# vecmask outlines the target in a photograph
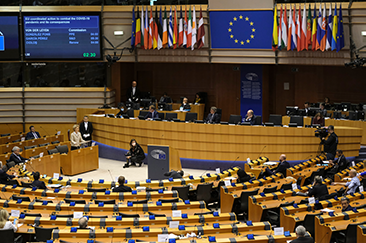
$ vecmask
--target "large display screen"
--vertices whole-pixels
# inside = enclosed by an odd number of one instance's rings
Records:
[[[0,16],[0,60],[20,60],[20,56],[19,35],[19,18],[18,13],[14,13],[13,15],[7,14],[6,15],[2,14]]]
[[[58,13],[54,14],[46,13],[30,14],[24,13],[23,19],[24,47],[24,60],[60,60],[64,59],[85,60],[102,60],[100,24],[100,13]]]

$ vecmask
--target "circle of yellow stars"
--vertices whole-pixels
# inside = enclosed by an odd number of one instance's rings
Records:
[[[229,30],[228,28],[229,35],[231,40],[232,38],[234,42],[241,45],[250,44],[251,40],[253,40],[255,36],[255,32],[256,30],[254,27],[254,22],[252,21],[250,21],[249,17],[245,17],[241,15],[238,17],[233,17],[233,20],[229,22]],[[245,40],[240,40],[234,36],[232,28],[234,26],[235,22],[242,20],[249,23],[248,24],[251,26],[251,35]]]

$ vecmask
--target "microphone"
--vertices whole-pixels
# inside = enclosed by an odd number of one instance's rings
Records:
[[[49,136],[50,136],[48,132],[46,132],[46,131],[41,125],[40,128]]]
[[[234,163],[238,160],[240,156],[238,156],[231,164],[228,168],[229,169],[233,167]]]
[[[113,183],[114,180],[112,175],[109,169],[108,170],[108,171],[111,177]]]
[[[263,151],[267,146],[265,145],[262,149],[259,155],[258,154],[258,158],[260,158],[260,154],[261,155]]]

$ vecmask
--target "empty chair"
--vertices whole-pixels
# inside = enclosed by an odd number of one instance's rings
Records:
[[[55,154],[60,152],[55,148],[55,149],[48,150],[48,154],[50,155]]]
[[[192,122],[196,120],[197,120],[197,113],[193,113],[189,112],[187,113],[186,114],[185,121],[189,121]]]
[[[275,187],[271,187],[263,189],[263,193],[266,193],[264,194],[269,193],[276,192],[277,188],[277,186],[273,186]]]
[[[172,187],[172,191],[176,190],[177,192],[178,190],[178,194],[179,198],[181,198],[183,200],[187,200],[189,199],[188,194],[189,196],[189,186],[182,186],[180,187]]]
[[[142,200],[130,201],[127,202],[132,202],[134,204],[147,204],[148,200],[146,199]]]
[[[3,229],[1,230],[0,231],[0,238],[2,243],[21,243],[22,241],[21,235],[20,235],[15,238],[14,230],[12,229]]]
[[[315,234],[315,217],[321,215],[322,215],[322,213],[312,214],[311,215],[310,213],[305,216],[302,226],[303,225],[309,233],[310,235],[314,236]]]
[[[122,114],[122,117],[125,119],[129,119],[130,117],[129,118],[128,114]]]
[[[40,158],[40,155],[36,155],[34,156],[30,157],[34,159]]]
[[[57,144],[61,142],[57,140],[56,140],[50,143],[53,144]]]
[[[53,201],[49,200],[35,199],[35,202],[42,202],[46,201],[48,203],[53,203]]]
[[[303,186],[301,185],[302,183],[302,177],[300,176],[297,180],[297,182],[296,182],[298,186]]]
[[[127,115],[130,117],[134,117],[134,110],[132,109],[128,109],[127,111]]]
[[[161,120],[164,120],[165,118],[165,113],[161,112],[159,112],[158,115]]]
[[[163,199],[159,198],[161,199],[157,200],[163,203],[168,203],[179,202],[179,198],[167,199]]]
[[[105,192],[106,190],[106,188],[92,188],[88,187],[87,190],[89,192]]]
[[[255,119],[254,125],[261,125],[262,123],[262,116],[256,116]]]
[[[67,154],[69,150],[68,151],[68,146],[66,145],[59,145],[61,146],[57,146],[56,148],[58,151],[59,152],[62,154]]]
[[[123,217],[121,218],[126,218],[124,217],[129,218],[138,218],[141,216],[138,214],[131,214],[123,213],[119,212],[119,215]]]
[[[50,144],[48,143],[43,143],[45,144],[41,144],[37,145],[40,147],[47,146]]]
[[[24,150],[26,150],[34,148],[34,146],[24,146]]]
[[[197,201],[205,201],[206,205],[206,207],[208,203],[211,198],[211,192],[213,184],[214,183],[211,183],[207,184],[199,184],[197,187]]]
[[[57,214],[55,215],[59,218],[73,218],[73,214]]]
[[[194,213],[194,215],[206,215],[213,214],[213,212],[209,211],[211,212],[202,212]]]
[[[141,118],[140,117],[144,118],[149,112],[150,111],[142,110],[139,112],[139,116],[137,117]]]
[[[177,118],[177,113],[166,113],[165,115],[165,119],[169,121],[170,121]]]
[[[234,212],[237,214],[241,214],[242,213],[247,214],[248,210],[248,198],[251,196],[257,195],[259,190],[259,188],[256,189],[251,191],[243,191],[241,194],[239,201],[239,203],[235,204]]]
[[[285,207],[292,206],[294,203],[294,201],[292,201],[290,202],[284,203],[279,205],[279,207],[272,209],[267,211],[266,218],[270,223],[272,225],[280,226],[280,209],[281,207]]]
[[[28,183],[21,181],[21,186],[24,187],[28,187],[26,188],[32,187],[32,183]]]
[[[51,239],[52,237],[52,233],[54,229],[58,229],[58,227],[54,228],[49,228],[35,227],[35,237],[36,241],[42,242],[46,242],[46,241]]]
[[[86,204],[86,201],[85,200],[81,200],[69,199],[65,198],[64,201],[67,203],[75,202],[75,204]]]
[[[282,126],[282,117],[281,115],[271,114],[270,113],[269,122],[274,124],[276,126]]]
[[[102,203],[107,204],[116,204],[115,199],[111,199],[109,200],[97,200],[93,201],[96,203],[94,204],[98,204],[102,202]]]
[[[15,143],[20,142],[22,140],[18,139],[11,142]]]
[[[358,242],[357,239],[357,229],[358,225],[362,225],[366,223],[366,222],[357,222],[359,223],[349,224],[348,225],[345,232],[339,231],[333,232],[334,236],[337,240],[336,242],[339,243],[353,243]]]
[[[88,215],[89,218],[108,218],[108,215]]]
[[[299,126],[303,126],[303,116],[291,116],[290,119],[290,123],[296,123],[298,127]]]
[[[241,122],[242,118],[242,116],[240,115],[230,115],[229,122],[227,123],[232,124],[239,124]]]
[[[291,190],[292,188],[292,182],[286,184],[282,184],[282,185],[280,189],[281,191],[281,189],[286,190]]]
[[[150,215],[154,215],[156,217],[166,217],[166,215],[164,214],[160,214],[154,213],[149,211],[148,214]]]
[[[25,217],[41,217],[43,216],[39,213],[25,213],[25,215],[24,213]]]
[[[1,134],[0,136],[3,137],[10,136],[12,134],[8,133],[6,134]]]
[[[18,196],[14,195],[13,194],[12,199],[16,201],[20,199],[23,201],[31,202],[29,201],[31,201],[29,197],[22,196]]]

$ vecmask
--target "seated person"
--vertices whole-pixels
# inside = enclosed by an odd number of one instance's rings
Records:
[[[17,226],[12,223],[13,222],[8,221],[9,215],[9,214],[5,209],[1,209],[0,212],[0,230],[13,229],[14,232],[18,231],[17,230]]]
[[[327,110],[325,108],[325,104],[323,103],[322,102],[319,106],[320,109],[319,112],[323,117],[326,117],[327,115]]]
[[[149,107],[149,111],[144,118],[146,120],[153,120],[160,117],[159,116],[159,115],[157,111],[156,112],[156,107],[154,105],[150,105]]]
[[[304,114],[305,116],[309,116],[310,109],[309,104],[309,102],[305,102],[304,105]]]
[[[212,108],[211,106],[210,112],[207,117],[205,121],[206,122],[211,124],[215,124],[220,123],[220,115],[215,112],[217,112],[217,108],[213,106]]]
[[[329,97],[325,97],[324,101],[324,105],[325,109],[330,110],[331,108],[330,100]]]
[[[125,177],[123,176],[119,176],[118,181],[119,185],[118,187],[114,187],[112,190],[112,192],[132,192],[132,189],[130,187],[126,186],[124,186],[125,181]]]
[[[329,166],[331,166],[331,168],[327,170],[326,171],[326,177],[331,179],[333,182],[334,178],[334,175],[338,173],[339,171],[339,167],[338,163],[333,160],[329,160]]]
[[[286,155],[284,154],[282,154],[279,158],[280,163],[278,165],[276,169],[272,171],[267,167],[265,173],[267,176],[273,175],[277,173],[282,173],[285,177],[286,175],[286,171],[289,167],[290,169],[290,165],[286,160]]]
[[[79,125],[77,124],[76,123],[73,127],[74,132],[71,134],[70,138],[71,150],[74,150],[79,149],[82,144],[87,142],[82,138],[81,132],[80,134],[79,129]]]
[[[81,217],[78,222],[79,227],[77,228],[82,229],[90,229],[92,228],[88,227],[88,218],[86,217]]]
[[[8,168],[5,164],[0,170],[0,184],[7,184],[7,182],[11,180],[16,177],[14,175],[10,175],[7,173],[8,169]]]
[[[127,109],[126,105],[122,102],[118,104],[118,108],[120,111],[116,114],[116,118],[117,117],[123,116],[122,115],[127,113]]]
[[[252,110],[248,110],[246,115],[245,118],[243,118],[242,122],[250,122],[251,125],[254,125],[255,123],[255,118],[254,111]]]
[[[236,182],[239,183],[243,183],[248,181],[252,178],[242,169],[239,169],[237,173],[237,177],[238,175]]]
[[[324,118],[321,113],[317,113],[314,117],[312,123],[312,124],[316,124],[317,125],[323,126],[325,125],[325,121]]]
[[[351,205],[350,207],[350,202],[349,198],[345,197],[342,197],[341,200],[342,212],[351,211],[354,209]]]
[[[337,185],[343,185],[347,187],[347,188],[344,194],[353,194],[357,191],[356,190],[360,185],[360,181],[358,177],[357,176],[357,171],[353,169],[351,171],[350,169],[349,175],[352,179],[346,183],[342,182],[336,182],[332,184]]]
[[[34,181],[32,182],[32,186],[37,188],[40,189],[47,189],[47,188],[44,182],[39,180],[40,178],[40,174],[38,171],[33,174]]]
[[[195,98],[194,104],[198,104],[203,103],[203,99],[200,97],[199,93],[196,93]]]
[[[295,229],[295,230],[297,238],[291,241],[291,243],[314,243],[314,241],[313,237],[307,236],[306,235],[306,228],[304,226],[300,225]]]
[[[130,165],[130,161],[131,163],[131,165],[136,165],[137,163],[140,168],[141,166],[143,162],[142,162],[145,158],[145,154],[143,150],[139,144],[137,143],[135,139],[131,139],[130,144],[130,149],[126,155],[125,155],[127,160],[126,164],[122,167],[124,168],[128,168]]]
[[[189,111],[191,110],[191,108],[188,102],[188,98],[184,97],[183,100],[183,102],[180,107],[180,110]]]
[[[339,171],[341,171],[347,168],[348,166],[348,162],[345,156],[344,157],[343,151],[338,149],[337,151],[336,149],[336,155],[338,158],[337,163],[339,167]]]
[[[322,178],[319,176],[315,176],[313,185],[312,186],[307,193],[307,196],[312,197],[312,196],[316,198],[317,199],[322,200],[326,198],[329,194],[328,190],[327,185],[322,183]]]
[[[174,179],[176,179],[183,178],[184,172],[183,170],[176,171],[172,170],[169,172],[167,172],[163,175],[166,176],[169,178],[172,177]]]
[[[26,134],[26,140],[36,139],[41,138],[40,134],[36,131],[35,132],[35,128],[34,126],[30,126],[29,128],[30,130],[31,131]]]
[[[168,96],[166,92],[164,92],[163,96],[160,98],[159,103],[172,103],[172,99]]]
[[[18,146],[14,146],[12,150],[13,153],[10,156],[9,161],[13,161],[17,164],[22,163],[24,163],[28,161],[28,159],[21,156],[20,153],[20,148]]]

